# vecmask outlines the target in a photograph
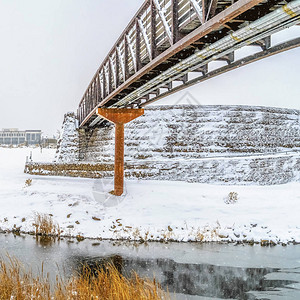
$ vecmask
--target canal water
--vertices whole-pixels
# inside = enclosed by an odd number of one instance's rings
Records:
[[[79,242],[75,239],[65,239],[58,241],[47,242],[37,241],[34,236],[15,236],[11,234],[0,234],[0,256],[5,259],[7,254],[17,258],[34,271],[39,272],[43,263],[45,272],[48,272],[53,280],[57,274],[68,276],[79,270],[83,263],[93,266],[108,261],[115,263],[118,268],[122,269],[123,274],[129,274],[132,269],[143,277],[156,278],[161,284],[164,289],[168,288],[174,299],[182,300],[211,299],[300,299],[300,245],[264,247],[257,245],[242,245],[209,243],[205,244],[193,243],[152,243],[142,244],[130,242],[121,242],[86,240]]]

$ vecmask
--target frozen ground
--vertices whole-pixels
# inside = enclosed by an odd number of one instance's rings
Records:
[[[117,204],[115,197],[103,198],[101,192],[112,190],[112,182],[108,180],[55,177],[29,176],[23,173],[26,156],[30,156],[30,150],[34,161],[50,161],[54,158],[55,150],[47,149],[40,153],[40,149],[10,149],[0,148],[0,230],[10,230],[14,227],[21,227],[21,231],[28,232],[34,230],[33,224],[35,213],[49,214],[53,215],[53,220],[59,224],[64,234],[75,236],[80,235],[85,237],[118,239],[123,238],[150,240],[207,241],[271,241],[275,243],[300,242],[300,183],[293,183],[276,186],[225,186],[194,183],[158,181],[144,181],[132,180],[126,182],[126,195],[120,198]],[[239,200],[233,204],[226,204],[224,200],[230,192],[236,192]],[[32,185],[25,187],[25,181],[32,178]]]

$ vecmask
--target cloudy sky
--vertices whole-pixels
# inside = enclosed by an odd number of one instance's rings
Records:
[[[76,110],[82,95],[98,67],[124,28],[144,1],[142,0],[0,0],[0,128],[14,127],[22,129],[42,129],[45,134],[52,135],[61,127],[64,113]],[[232,104],[255,105],[286,107],[300,109],[300,89],[299,80],[300,58],[300,48],[298,48],[239,69],[228,73],[193,87],[187,91],[202,104]],[[279,42],[292,37],[300,36],[300,25],[285,32],[275,35],[273,43]],[[160,102],[162,104],[172,104],[185,97],[185,93],[181,92]],[[253,46],[246,51],[258,51]]]

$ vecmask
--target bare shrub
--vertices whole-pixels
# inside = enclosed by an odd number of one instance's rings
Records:
[[[201,231],[199,227],[198,229],[195,236],[196,241],[198,241],[202,242],[204,239],[204,235],[202,231]]]
[[[36,235],[45,236],[60,236],[61,232],[59,225],[55,223],[54,222],[51,216],[50,216],[46,214],[41,214],[37,213],[35,216],[34,222],[33,225],[35,228],[35,233]]]
[[[234,204],[238,201],[239,197],[237,192],[230,192],[226,198],[224,198],[224,202],[227,204]]]
[[[25,183],[25,187],[28,187],[32,185],[32,179],[26,179]]]

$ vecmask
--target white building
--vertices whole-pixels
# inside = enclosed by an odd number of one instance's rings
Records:
[[[0,145],[13,145],[28,144],[26,145],[40,144],[41,142],[41,130],[31,130],[19,131],[18,129],[14,128],[9,128],[7,129],[2,129],[2,131],[0,131]]]

